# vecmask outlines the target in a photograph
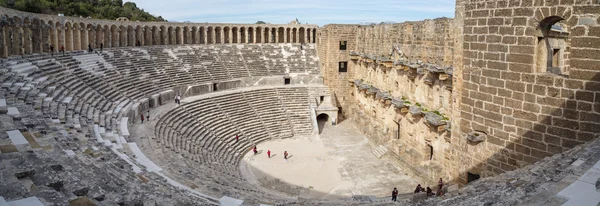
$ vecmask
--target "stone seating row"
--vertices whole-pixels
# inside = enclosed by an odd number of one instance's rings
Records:
[[[252,146],[269,139],[280,138],[288,138],[294,135],[311,134],[312,130],[307,87],[295,89],[261,89],[228,94],[198,100],[181,106],[164,115],[157,124],[155,131],[155,135],[158,141],[175,152],[182,155],[203,157],[203,152],[208,152],[220,158],[214,160],[198,160],[201,162],[205,161],[231,165],[235,168],[239,162],[241,155],[251,150]],[[240,139],[236,144],[235,135],[239,135]],[[232,175],[237,175],[236,168]],[[297,91],[301,94],[292,94]],[[289,107],[285,103],[290,103]]]
[[[23,133],[31,130],[42,129],[38,132],[52,137],[57,143],[45,145],[51,148],[68,148],[67,157],[57,155],[53,158],[58,160],[74,157],[76,153],[90,150],[81,146],[82,141],[93,147],[95,142],[84,140],[92,136],[88,128],[94,125],[100,125],[102,136],[110,143],[118,143],[122,137],[116,135],[117,126],[125,108],[132,103],[126,96],[137,98],[143,97],[135,88],[125,84],[113,86],[105,81],[105,74],[94,77],[92,72],[77,67],[79,63],[70,56],[36,56],[35,59],[20,59],[16,61],[2,61],[3,66],[10,68],[2,73],[2,92],[1,99],[8,99],[11,105],[16,105],[21,113],[15,118],[14,127]],[[108,166],[99,168],[96,175],[119,174],[129,174],[138,179],[145,179],[149,177],[139,178],[121,163],[114,169]],[[51,202],[56,202],[61,205],[67,205],[67,200],[73,199],[73,194],[64,200],[47,199]],[[131,185],[134,179],[121,179],[117,185]],[[111,190],[112,188],[97,189],[102,193],[119,192]],[[60,188],[71,186],[65,182],[47,183],[57,185],[63,184]],[[147,189],[138,186],[130,191],[143,191]],[[51,128],[38,128],[45,123],[52,124]],[[33,181],[38,187],[44,186],[45,182],[39,182]],[[35,123],[24,121],[27,119],[42,120]],[[68,163],[66,167],[76,166],[82,163]],[[108,69],[102,70],[95,69],[96,71],[109,73]],[[117,157],[106,157],[117,162]],[[28,114],[24,112],[28,108],[33,112]],[[113,201],[108,201],[107,204],[118,204]],[[76,172],[80,174],[92,175],[85,172]],[[27,151],[37,154],[35,149]],[[31,191],[27,191],[33,195],[40,195]],[[94,183],[102,186],[102,181]],[[103,202],[101,198],[94,202]],[[2,155],[9,152],[2,150]],[[98,82],[105,82],[101,85],[97,85]],[[170,187],[164,184],[159,187]],[[24,68],[28,68],[27,72],[23,72]],[[76,184],[84,184],[78,180]],[[124,81],[115,78],[114,81]],[[18,191],[20,195],[24,191]],[[116,198],[120,195],[112,195]],[[163,181],[154,180],[159,183]],[[77,54],[83,56],[87,54]],[[85,72],[89,73],[83,76]],[[12,125],[8,123],[3,125]],[[24,126],[29,124],[33,126]],[[14,174],[9,172],[5,174]]]
[[[54,131],[60,138],[56,138],[56,145],[63,146],[73,151],[81,152],[83,148],[73,147],[89,137],[94,137],[94,128],[98,128],[100,135],[106,142],[97,142],[101,144],[120,144],[122,138],[117,131],[127,108],[136,103],[141,98],[172,85],[168,81],[175,82],[171,76],[163,82],[149,81],[133,78],[137,75],[147,76],[170,76],[168,75],[155,75],[161,71],[166,71],[165,67],[126,69],[117,67],[107,57],[114,57],[117,52],[104,51],[101,55],[79,52],[74,52],[67,55],[43,55],[20,59],[0,60],[2,66],[9,65],[9,69],[1,71],[3,91],[8,92],[2,96],[15,102],[23,103],[25,108],[29,107],[34,113],[22,116],[22,121],[14,123],[19,130],[36,129],[45,122],[53,125],[52,129],[44,127],[43,132]],[[209,155],[204,151],[193,153],[181,153],[189,156],[190,160],[209,162],[215,173],[224,172],[233,177],[240,177],[236,166],[239,159],[238,155],[247,151],[253,143],[249,141],[243,144],[237,144],[233,150],[225,145],[232,145],[233,136],[223,139],[210,138],[201,140],[206,145],[217,145],[211,148],[217,153],[225,153],[223,156]],[[243,137],[262,136],[260,126],[254,127],[247,126],[248,131],[237,129],[226,130],[223,128],[241,128],[246,119],[227,113],[221,113],[218,121],[213,122],[209,119],[198,120],[200,125],[204,124],[214,127],[218,132],[210,130],[203,131],[215,136],[238,132]],[[263,127],[268,129],[270,137],[281,138],[289,137],[292,133],[292,129],[273,128],[273,124],[260,122]],[[215,98],[208,100],[207,105],[216,105],[225,109],[236,108],[224,103],[219,104],[222,100]],[[178,142],[176,137],[171,140],[173,147],[188,146],[180,151],[194,151],[189,144]],[[129,171],[129,169],[119,166],[113,170],[109,169],[98,173],[108,172],[116,174]],[[67,131],[77,137],[65,137],[61,131]],[[287,121],[289,126],[289,118],[275,118],[275,121]],[[32,123],[25,119],[41,120],[37,123]],[[233,77],[235,73],[228,72],[227,78]],[[124,51],[120,56],[127,56],[129,51]],[[257,143],[263,139],[250,139]],[[258,103],[258,107],[267,106],[262,103]],[[95,141],[84,141],[93,145]],[[227,164],[214,164],[220,161]],[[270,96],[277,92],[269,92]],[[139,55],[145,53],[136,51]],[[204,107],[198,110],[204,112]],[[125,66],[132,65],[125,62]],[[221,183],[226,184],[226,180]],[[206,155],[209,159],[205,160]]]
[[[18,145],[6,144],[6,133],[0,134],[0,159],[4,160],[1,168],[3,181],[0,185],[0,192],[5,199],[14,200],[26,197],[35,196],[46,202],[58,205],[68,205],[74,202],[86,202],[91,204],[114,205],[120,204],[131,205],[151,204],[164,205],[199,204],[215,204],[211,201],[186,195],[186,193],[166,183],[154,174],[133,173],[129,165],[106,147],[102,147],[95,141],[89,141],[90,136],[86,133],[66,128],[60,123],[53,122],[41,115],[42,111],[35,109],[33,105],[27,104],[24,99],[19,99],[15,94],[3,89],[0,93],[0,98],[7,102],[8,107],[17,107],[19,112],[18,118],[4,118],[10,114],[0,114],[3,130],[13,130],[25,137],[27,143]],[[42,120],[37,122],[35,126],[27,126],[27,119]]]

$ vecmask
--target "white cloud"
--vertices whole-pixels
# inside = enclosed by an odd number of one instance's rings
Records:
[[[159,15],[168,20],[177,21],[208,22],[254,23],[258,20],[274,23],[286,23],[296,18],[303,22],[322,25],[330,23],[349,23],[394,21],[398,22],[423,19],[430,19],[440,17],[454,17],[454,1],[444,0],[424,0],[420,1],[408,0],[397,0],[393,1],[373,0],[362,1],[352,0],[310,0],[292,1],[270,0],[204,0],[200,1],[186,0],[171,0],[167,2],[156,0],[133,0],[139,7],[155,15]]]

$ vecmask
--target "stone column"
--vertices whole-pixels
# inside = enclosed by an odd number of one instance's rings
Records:
[[[256,43],[256,32],[257,28],[253,28],[252,35],[251,34],[252,38],[250,39],[250,43]]]
[[[80,36],[81,44],[80,49],[83,50],[87,50],[88,48],[89,40],[89,36],[88,29],[86,28],[80,28]]]
[[[221,27],[219,32],[217,34],[216,29],[214,33],[217,35],[219,36],[215,38],[218,38],[220,43],[223,44],[224,42],[224,29]]]
[[[23,48],[24,54],[31,54],[32,52],[32,34],[31,29],[28,25],[23,27]]]
[[[128,36],[128,29],[126,28],[121,28],[120,37],[120,44],[119,44],[121,47],[125,47],[129,45]]]
[[[41,25],[40,33],[41,41],[40,47],[41,45],[40,53],[45,53],[49,52],[50,38],[51,34],[50,33],[49,26],[44,24],[45,25]]]
[[[212,31],[210,31],[210,36],[208,37],[212,40],[211,41],[210,43],[215,44],[216,42],[216,36],[215,38],[216,34],[214,26],[213,28],[211,28],[208,30],[212,29]]]
[[[14,34],[15,39],[14,44],[14,51],[13,55],[22,55],[23,53],[23,42],[24,44],[23,37],[23,31],[22,27],[15,27]]]
[[[154,38],[153,33],[153,31],[151,27],[144,27],[145,38],[144,39],[144,45],[154,45],[153,42]]]
[[[308,33],[309,29],[307,28],[304,29],[304,33],[303,37],[300,37],[304,40],[301,42],[308,43],[308,39],[307,36],[308,38]]]
[[[228,44],[232,44],[233,40],[232,37],[233,39],[232,35],[233,37],[232,33],[233,31],[232,27],[227,28],[229,29],[227,33]]]
[[[83,47],[82,45],[83,39],[81,37],[81,30],[82,28],[77,27],[73,27],[75,28],[73,31],[73,50],[81,50],[87,47]]]
[[[66,27],[64,31],[65,33],[64,37],[65,39],[64,43],[65,51],[69,51],[73,50],[73,30],[68,26],[64,26]]]
[[[203,44],[207,44],[207,28],[205,27],[201,27],[200,30],[200,40],[201,42],[199,43]]]
[[[50,43],[54,48],[54,50],[50,52],[56,52],[59,44],[59,33],[58,29],[54,26],[52,26],[51,29],[51,36]]]
[[[86,28],[85,31],[86,29],[88,40],[88,44],[91,44],[92,48],[96,49],[96,31],[92,28]]]
[[[0,57],[5,58],[3,57],[7,57],[7,53],[6,38],[6,31],[5,26],[1,26],[3,27],[0,27]]]

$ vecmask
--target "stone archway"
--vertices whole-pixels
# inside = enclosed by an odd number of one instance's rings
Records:
[[[326,126],[329,122],[329,115],[325,113],[322,113],[318,115],[317,118],[318,134],[321,134]]]

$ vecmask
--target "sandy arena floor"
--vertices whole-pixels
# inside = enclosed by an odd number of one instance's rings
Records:
[[[397,187],[400,193],[410,193],[417,184],[414,180],[392,164],[376,157],[371,151],[372,147],[366,137],[359,132],[351,121],[347,120],[336,126],[329,126],[325,128],[322,134],[314,136],[298,137],[289,139],[269,141],[258,145],[259,154],[255,156],[251,151],[242,160],[241,169],[250,182],[257,182],[265,188],[303,197],[318,197],[333,198],[342,196],[363,195],[390,196],[392,188]],[[284,160],[283,152],[287,150],[289,154],[288,160]],[[271,159],[267,155],[267,150],[271,150]]]

